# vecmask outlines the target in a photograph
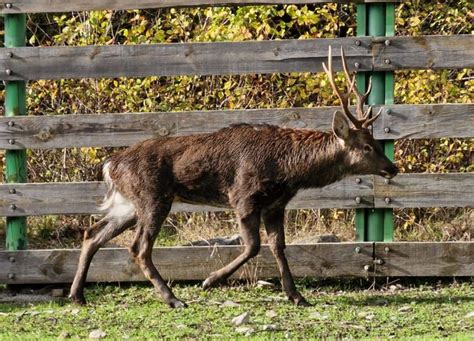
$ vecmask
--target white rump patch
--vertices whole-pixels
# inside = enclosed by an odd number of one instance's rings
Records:
[[[115,185],[110,177],[109,170],[109,161],[103,166],[103,172],[104,180],[106,184],[107,188],[107,193],[102,204],[99,205],[99,210],[103,211],[107,211],[107,215],[119,219],[117,220],[128,219],[135,214],[135,208],[132,202],[127,199],[119,192],[117,190]]]

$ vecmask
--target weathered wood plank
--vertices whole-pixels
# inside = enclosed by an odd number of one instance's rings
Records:
[[[294,276],[299,277],[309,277],[366,276],[364,265],[371,264],[373,248],[372,243],[320,243],[322,244],[288,245],[285,251]],[[72,250],[37,250],[8,252],[0,250],[0,283],[18,284],[23,283],[71,283],[77,266],[80,250]],[[203,280],[212,272],[227,264],[243,251],[241,246],[220,246],[218,247],[177,247],[155,248],[153,252],[153,259],[163,277],[167,280]],[[88,275],[87,282],[105,282],[144,281],[145,279],[140,270],[130,258],[127,249],[102,249],[94,256]],[[277,265],[268,247],[264,245],[257,257],[235,274],[232,278],[264,278],[279,277]],[[356,247],[360,247],[360,253],[355,252]]]
[[[120,76],[133,77],[186,75],[252,74],[259,73],[322,71],[322,61],[327,59],[328,45],[344,46],[349,63],[359,62],[362,70],[371,70],[372,58],[370,47],[371,36],[359,38],[255,41],[233,42],[177,43],[131,45],[115,45],[68,47],[33,47],[3,48],[0,54],[0,70],[10,70],[9,74],[1,71],[0,79],[9,80],[18,80],[102,77],[114,78]],[[355,40],[364,41],[363,46],[356,46]],[[337,57],[335,68],[342,68]],[[8,52],[14,54],[10,58]]]
[[[0,70],[9,70],[0,74],[0,79],[9,80],[18,80],[105,77],[112,78],[122,76],[131,77],[189,75],[251,74],[258,73],[295,72],[316,72],[322,70],[322,62],[326,60],[328,45],[344,47],[350,66],[359,63],[359,71],[380,70],[394,70],[412,68],[428,68],[432,69],[449,68],[467,68],[474,67],[474,35],[469,35],[445,36],[395,37],[390,45],[386,46],[383,39],[372,37],[268,41],[185,43],[139,45],[118,45],[71,47],[31,47],[3,48],[0,54]],[[340,69],[340,61],[335,57],[335,69]],[[360,47],[355,44],[356,40],[360,41]]]
[[[100,203],[106,191],[103,182],[84,182],[80,183],[41,183],[19,184],[0,184],[0,216],[23,216],[57,214],[89,214],[100,213],[97,208],[97,204]],[[289,204],[289,208],[329,208],[336,207],[341,208],[372,207],[373,190],[372,185],[372,176],[361,177],[361,183],[357,184],[354,177],[348,178],[320,189],[305,190],[300,192]],[[221,211],[225,208],[175,203],[172,208],[172,212],[181,211]],[[361,197],[361,204],[355,202],[355,197]]]
[[[162,0],[158,1],[146,0],[104,0],[98,1],[82,0],[80,1],[74,0],[0,0],[0,14],[29,13],[62,12],[78,11],[97,10],[113,10],[136,9],[180,7],[196,7],[219,6],[269,5],[286,4],[315,4],[332,2],[345,4],[352,3],[374,3],[399,2],[402,0],[190,0]],[[7,3],[12,6],[6,6]]]
[[[370,273],[371,276],[375,270],[375,276],[395,276],[400,277],[411,276],[443,276],[447,277],[470,276],[474,276],[474,242],[405,242],[403,243],[397,242],[395,243],[375,243],[375,254],[376,258],[382,260],[382,264],[375,264]]]
[[[457,138],[474,137],[474,104],[428,104],[424,105],[403,105],[385,106],[390,112],[384,111],[382,115],[374,122],[374,135],[376,139],[401,139],[410,138],[414,139],[425,138],[437,138],[450,137]],[[389,132],[385,132],[385,128],[389,128]]]
[[[445,69],[474,68],[474,35],[453,35],[446,39],[446,36],[421,36],[406,38],[408,37],[389,37],[390,45],[385,44],[387,38],[383,37],[376,38],[373,43],[372,50],[374,57],[374,69],[380,71],[410,69]]]
[[[0,117],[0,149],[21,149],[25,148],[40,149],[78,147],[110,147],[127,146],[149,138],[160,136],[178,136],[212,132],[234,123],[266,123],[295,128],[317,129],[326,131],[331,129],[333,114],[340,107],[321,107],[315,108],[266,109],[246,110],[195,111],[187,112],[112,114],[90,115],[62,115],[15,117]],[[440,104],[438,105],[397,105],[385,107],[390,113],[385,110],[381,116],[374,124],[374,136],[378,139],[423,138],[458,137],[474,137],[474,104]],[[387,133],[383,130],[387,127],[391,130]],[[378,106],[373,111],[378,112]],[[11,144],[12,139],[15,143]]]
[[[450,174],[401,174],[393,179],[387,184],[383,178],[379,177],[374,177],[375,206],[392,208],[399,207],[474,207],[474,173],[452,173]]]

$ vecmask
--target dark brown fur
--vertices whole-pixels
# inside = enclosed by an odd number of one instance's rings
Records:
[[[299,189],[324,186],[339,180],[349,174],[379,174],[390,178],[397,173],[397,169],[384,155],[380,146],[365,129],[351,130],[344,143],[332,133],[309,130],[288,129],[275,126],[239,124],[212,133],[182,137],[158,138],[145,141],[113,155],[109,160],[109,175],[116,190],[134,205],[135,213],[124,219],[107,216],[86,233],[81,259],[71,293],[73,300],[84,303],[83,288],[88,268],[93,255],[100,246],[132,225],[137,225],[135,238],[130,248],[131,254],[168,304],[173,307],[185,306],[184,302],[177,299],[160,276],[150,259],[154,240],[174,201],[208,204],[233,208],[238,215],[242,237],[246,246],[242,255],[228,265],[212,274],[203,284],[204,288],[209,288],[224,281],[243,264],[258,253],[260,245],[259,228],[262,219],[268,236],[271,249],[275,256],[282,276],[283,288],[291,301],[299,305],[308,304],[296,289],[284,253],[285,246],[283,224],[284,208]]]

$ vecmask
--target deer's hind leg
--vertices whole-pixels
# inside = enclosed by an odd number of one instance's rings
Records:
[[[85,304],[86,301],[83,293],[89,267],[93,257],[100,247],[130,227],[134,225],[136,221],[134,211],[129,211],[127,215],[123,215],[119,217],[108,214],[101,220],[85,231],[79,262],[69,296],[73,302],[80,304]]]
[[[162,298],[171,308],[186,307],[186,303],[178,299],[173,293],[159,273],[152,260],[152,253],[154,242],[171,208],[172,203],[172,199],[158,198],[154,198],[149,201],[150,205],[141,205],[147,209],[140,208],[137,213],[137,229],[135,237],[130,249],[131,256],[140,267],[146,278],[150,280]]]
[[[239,218],[240,231],[245,247],[243,253],[231,262],[222,268],[212,273],[203,283],[203,289],[208,289],[214,287],[219,284],[226,281],[231,275],[250,259],[257,255],[260,249],[260,236],[259,232],[260,222],[260,211],[251,209],[252,210],[238,210],[237,214]]]

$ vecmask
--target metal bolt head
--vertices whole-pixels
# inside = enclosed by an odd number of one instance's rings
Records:
[[[370,270],[370,266],[369,265],[365,265],[364,268],[365,271],[369,271]]]
[[[160,127],[162,128],[159,128],[158,133],[158,135],[163,136],[167,136],[169,133],[168,129],[164,127]]]
[[[360,63],[357,62],[354,64],[355,68],[358,68],[356,69],[360,68]]]
[[[360,179],[362,178],[356,178],[355,181],[357,184],[360,184],[362,180]]]
[[[385,133],[390,133],[391,129],[389,127],[385,127],[384,130]]]
[[[10,145],[14,145],[16,143],[15,139],[9,139],[8,142]]]
[[[12,188],[10,189],[9,190],[9,194],[16,194],[16,190]]]
[[[390,248],[389,247],[385,247],[384,250],[385,252],[389,252],[390,250]]]
[[[360,253],[361,252],[361,248],[360,247],[356,247],[355,249],[355,253]]]
[[[9,279],[14,279],[15,278],[15,274],[13,273],[9,273],[8,276]]]
[[[387,41],[386,39],[384,43],[385,45],[386,46],[390,46],[391,45],[391,41],[387,39]]]
[[[8,121],[7,125],[10,127],[13,127],[15,124],[15,122],[13,121]]]
[[[16,208],[17,208],[15,204],[12,204],[9,206],[11,210],[16,210]]]
[[[375,259],[374,262],[374,264],[381,265],[385,262],[381,259]]]
[[[11,52],[7,52],[6,56],[9,58],[12,58],[13,57],[13,53]]]
[[[361,46],[361,41],[360,40],[356,40],[355,43],[356,46]]]
[[[5,6],[7,9],[11,9],[12,8],[12,4],[10,3],[6,3]]]
[[[390,179],[385,179],[384,182],[386,184],[390,184]]]
[[[14,256],[10,256],[9,259],[9,261],[13,263],[14,261],[15,263],[15,259]]]
[[[384,200],[386,204],[390,204],[391,203],[391,199],[388,197],[387,196]]]
[[[10,73],[12,73],[10,69],[6,69],[5,72],[5,74],[8,76],[12,74]]]
[[[387,115],[391,115],[392,113],[391,109],[388,109],[385,111]]]
[[[387,58],[386,60],[385,58],[385,64],[391,64],[391,60]]]
[[[359,204],[361,203],[361,197],[356,197],[355,200],[356,203]]]

